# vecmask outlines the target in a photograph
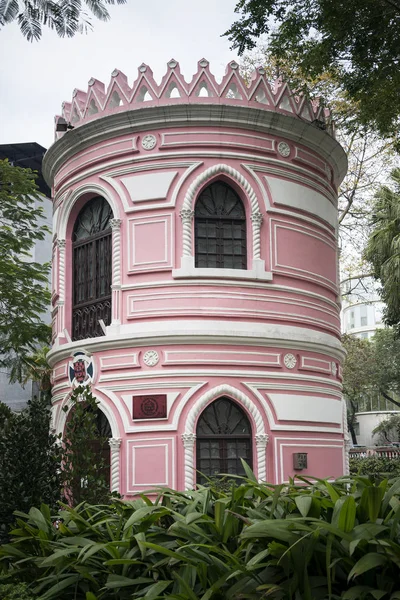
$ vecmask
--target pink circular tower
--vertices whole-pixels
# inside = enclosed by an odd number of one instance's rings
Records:
[[[241,78],[236,62],[231,62],[219,84],[203,58],[190,83],[185,80],[175,59],[170,61],[160,84],[154,80],[151,69],[143,63],[131,88],[124,74],[115,69],[108,86],[91,78],[87,93],[75,89],[71,103],[64,103],[62,116],[56,118],[56,140],[44,158],[44,173],[54,192],[53,319],[54,342],[48,359],[54,370],[53,404],[55,429],[63,432],[71,388],[80,382],[90,383],[110,435],[111,487],[126,497],[159,484],[184,489],[221,473],[243,473],[240,457],[246,460],[259,479],[279,484],[296,474],[336,477],[347,471],[345,406],[341,394],[341,358],[337,261],[337,188],[346,171],[346,154],[335,140],[327,110],[293,94],[282,80],[270,85],[262,68],[255,71],[249,85]]]

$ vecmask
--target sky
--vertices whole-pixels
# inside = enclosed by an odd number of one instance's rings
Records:
[[[94,30],[84,35],[78,34],[72,38],[58,38],[55,32],[45,29],[39,42],[27,42],[15,23],[5,26],[0,32],[0,49],[2,57],[0,64],[0,144],[28,142],[37,142],[46,148],[52,144],[54,137],[54,114],[60,114],[62,101],[71,101],[74,88],[86,90],[89,79],[93,76],[108,85],[112,71],[117,68],[126,74],[130,86],[136,78],[138,66],[143,62],[151,66],[157,83],[166,71],[166,64],[172,57],[179,62],[185,79],[190,81],[197,68],[197,61],[204,57],[209,60],[212,72],[219,78],[224,74],[227,63],[238,58],[235,52],[230,50],[230,44],[227,38],[221,36],[236,19],[234,11],[236,0],[144,0],[127,0],[127,4],[108,7],[112,18],[106,23],[93,19]]]

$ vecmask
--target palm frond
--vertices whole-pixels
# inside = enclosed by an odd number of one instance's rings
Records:
[[[11,22],[15,20],[18,14],[19,7],[18,0],[0,0],[0,24],[3,25]]]

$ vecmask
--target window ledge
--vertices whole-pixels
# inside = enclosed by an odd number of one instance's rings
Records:
[[[194,265],[194,257],[182,257],[181,262],[181,268],[172,270],[172,278],[177,279],[204,278],[231,279],[248,279],[268,281],[272,281],[272,273],[265,271],[265,261],[260,259],[253,259],[253,266],[252,270],[238,269],[210,268],[196,268]]]

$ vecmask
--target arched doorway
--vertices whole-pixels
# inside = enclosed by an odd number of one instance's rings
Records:
[[[63,444],[64,449],[63,458],[63,464],[64,486],[67,499],[75,505],[83,501],[94,504],[108,501],[110,491],[110,476],[111,452],[109,440],[112,436],[110,424],[104,412],[99,408],[98,403],[89,397],[86,403],[85,399],[75,402],[68,414],[64,431]]]
[[[205,483],[207,479],[217,477],[221,474],[245,475],[241,458],[252,468],[252,433],[250,421],[243,410],[237,403],[226,397],[222,397],[216,400],[206,407],[199,418],[196,431],[196,438],[197,442],[196,457],[197,483]]]
[[[97,407],[96,414],[96,437],[90,440],[89,443],[93,451],[101,464],[100,474],[104,477],[105,481],[110,489],[110,447],[108,441],[112,436],[111,428],[108,420],[105,414]]]

